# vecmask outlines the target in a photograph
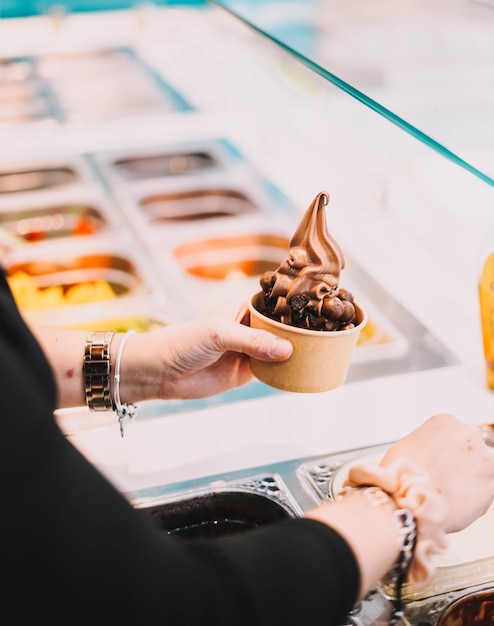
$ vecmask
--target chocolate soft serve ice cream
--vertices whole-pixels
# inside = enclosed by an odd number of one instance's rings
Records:
[[[339,287],[341,269],[345,268],[345,259],[340,247],[328,231],[326,224],[325,208],[329,202],[329,194],[323,191],[318,194],[303,216],[297,229],[290,242],[289,254],[275,271],[265,272],[261,278],[260,284],[265,297],[258,310],[265,315],[284,324],[315,330],[335,331],[353,328],[357,322],[353,296],[349,291]]]
[[[260,280],[261,290],[253,296],[249,304],[251,326],[269,331],[289,340],[293,346],[292,356],[284,362],[269,362],[251,358],[251,369],[256,377],[267,384],[280,389],[299,392],[318,392],[330,390],[342,384],[346,378],[351,357],[361,330],[365,325],[368,316],[349,291],[340,287],[340,274],[345,265],[345,259],[340,247],[327,230],[325,208],[329,201],[329,194],[323,191],[318,194],[303,216],[290,242],[288,255],[275,271],[264,272]]]

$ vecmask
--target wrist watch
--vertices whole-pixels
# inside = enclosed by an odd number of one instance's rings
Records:
[[[91,411],[107,411],[112,410],[112,404],[110,386],[110,376],[111,372],[110,355],[110,343],[116,331],[106,331],[104,332],[96,331],[89,334],[86,339],[83,367],[84,385],[86,402],[88,407]]]

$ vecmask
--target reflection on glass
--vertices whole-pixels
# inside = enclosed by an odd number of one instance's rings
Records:
[[[476,174],[490,184],[494,184],[494,36],[494,3],[471,0],[439,0],[394,2],[390,0],[344,0],[327,2],[320,0],[210,0],[215,4],[222,6],[282,46],[292,51],[306,64],[352,96],[456,163]]]

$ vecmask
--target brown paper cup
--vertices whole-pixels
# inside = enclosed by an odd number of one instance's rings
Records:
[[[262,292],[257,292],[249,303],[250,327],[266,330],[289,340],[293,346],[292,356],[285,362],[269,362],[251,358],[250,362],[252,371],[259,380],[273,387],[288,391],[308,393],[328,391],[339,386],[345,381],[353,352],[360,333],[367,321],[367,315],[364,309],[356,303],[358,325],[352,329],[339,331],[318,331],[303,329],[286,325],[262,315],[255,306],[263,296]]]

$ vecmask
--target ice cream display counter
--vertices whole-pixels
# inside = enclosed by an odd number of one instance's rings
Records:
[[[308,457],[194,481],[142,490],[127,495],[137,508],[146,509],[156,520],[163,532],[185,541],[195,537],[215,537],[236,534],[271,523],[282,518],[299,516],[316,504],[335,499],[350,467],[363,461],[377,463],[387,449],[386,444],[355,450],[349,450],[322,457]],[[436,558],[437,571],[430,584],[419,592],[409,586],[404,589],[405,607],[405,624],[451,626],[458,624],[487,624],[493,615],[494,547],[492,528],[494,521],[494,504],[483,516],[466,529],[454,534],[446,552]],[[393,590],[383,583],[356,605],[342,626],[370,626],[389,623]]]
[[[279,267],[300,217],[316,194],[328,190],[327,224],[346,254],[345,283],[369,314],[344,384],[326,393],[303,394],[281,391],[259,382],[206,400],[145,402],[121,439],[114,414],[92,414],[84,407],[56,412],[64,434],[138,507],[149,508],[165,527],[183,535],[247,529],[286,516],[298,516],[310,505],[329,498],[338,469],[359,454],[375,454],[433,414],[447,411],[478,425],[493,423],[494,398],[485,381],[478,294],[481,263],[494,247],[493,187],[488,176],[462,165],[386,119],[313,70],[290,51],[214,4],[197,6],[143,6],[116,12],[52,14],[0,21],[0,258],[19,306],[29,321],[86,329],[145,330],[220,309],[237,307],[258,290],[261,274]],[[469,562],[448,570],[427,597],[409,597],[409,623],[448,626],[447,605],[471,592],[491,593],[493,580]],[[381,588],[348,618],[348,624],[365,625],[388,609],[386,589]],[[476,558],[492,570],[492,538]]]

